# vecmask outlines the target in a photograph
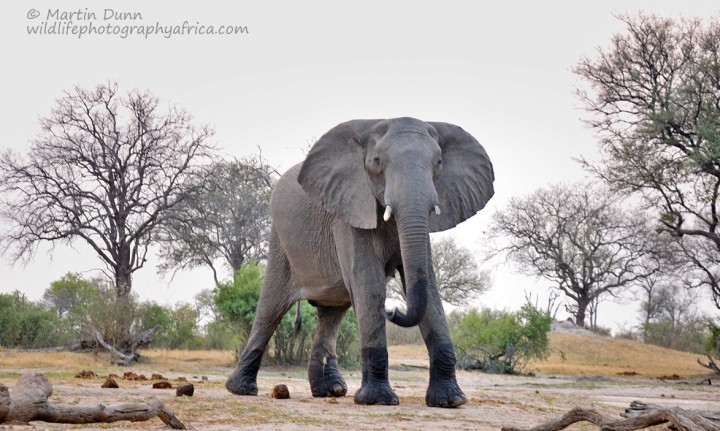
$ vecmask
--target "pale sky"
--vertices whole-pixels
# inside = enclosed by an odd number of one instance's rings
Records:
[[[475,251],[491,214],[511,197],[528,193],[551,182],[580,180],[586,175],[573,158],[596,155],[594,134],[579,121],[584,114],[574,92],[579,81],[570,70],[582,55],[591,55],[625,26],[612,15],[643,11],[663,16],[708,17],[720,13],[717,1],[529,1],[480,2],[464,1],[202,1],[41,1],[0,5],[0,101],[0,147],[24,151],[39,130],[38,117],[48,115],[55,99],[74,86],[91,87],[107,81],[118,81],[121,91],[148,89],[165,103],[172,102],[192,113],[196,124],[211,124],[216,130],[214,141],[229,156],[240,157],[256,152],[259,145],[268,161],[282,171],[303,160],[303,149],[336,124],[354,118],[387,118],[403,116],[459,124],[483,143],[495,166],[495,196],[481,213],[447,233]],[[45,246],[27,266],[0,260],[0,292],[20,291],[37,300],[50,283],[70,271],[90,274],[102,266],[88,247],[77,241],[72,247],[57,246],[51,256]],[[75,12],[71,25],[122,28],[181,26],[246,26],[247,34],[145,36],[28,34],[28,26],[61,25],[62,13]],[[206,271],[179,272],[173,280],[157,276],[153,259],[135,275],[133,289],[143,298],[165,303],[188,301],[202,289],[212,287],[212,276]],[[494,268],[494,288],[475,305],[515,309],[522,303],[525,290],[544,294],[548,282],[515,275],[509,266]],[[600,308],[600,324],[615,328],[635,324],[636,305],[620,306],[605,303]],[[113,12],[129,12],[133,20],[104,19]]]

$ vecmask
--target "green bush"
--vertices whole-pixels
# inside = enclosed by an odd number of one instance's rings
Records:
[[[132,331],[137,332],[159,326],[152,347],[171,349],[190,349],[202,346],[203,342],[200,338],[197,324],[198,312],[187,303],[179,303],[175,307],[163,306],[150,301],[137,304]]]
[[[527,303],[517,312],[511,312],[486,309],[471,309],[464,313],[452,312],[449,319],[453,341],[458,359],[458,367],[464,369],[475,369],[493,373],[515,373],[523,369],[529,359],[546,359],[549,354],[549,343],[547,335],[551,327],[552,319],[548,314],[539,311]]]
[[[357,367],[360,362],[360,342],[358,325],[356,315],[352,307],[346,314],[341,322],[338,333],[338,337],[336,349],[339,365],[346,368],[352,368]]]
[[[52,311],[48,310],[39,304],[28,300],[21,292],[16,291],[10,294],[0,294],[0,346],[14,348],[37,348],[52,347],[67,341],[68,335],[58,316]]]
[[[276,363],[285,364],[300,364],[308,361],[313,338],[317,327],[317,311],[306,301],[300,301],[302,323],[298,332],[295,331],[296,307],[292,307],[285,315],[281,321],[273,336],[272,343],[274,347],[273,352],[273,357]]]
[[[225,321],[234,332],[236,336],[242,343],[246,342],[253,322],[262,285],[263,267],[253,262],[244,265],[236,271],[232,282],[219,283],[213,291],[213,298],[219,317]]]
[[[713,356],[720,358],[720,321],[717,323],[709,319],[708,319],[706,323],[707,331],[707,336],[705,337],[704,344],[705,353],[708,355]]]
[[[708,338],[711,337],[712,327],[708,325],[707,320],[701,317],[686,318],[680,321],[675,321],[668,317],[666,317],[646,323],[642,325],[643,337],[645,343],[652,344],[677,350],[698,353],[705,353],[707,348]]]

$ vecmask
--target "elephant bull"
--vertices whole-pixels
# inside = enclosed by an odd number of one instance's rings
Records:
[[[284,314],[299,300],[306,299],[318,309],[318,328],[313,342],[308,371],[313,396],[344,396],[348,390],[336,363],[336,341],[339,324],[351,304],[357,316],[361,343],[362,383],[354,398],[358,404],[398,404],[399,400],[389,384],[385,320],[407,327],[419,325],[430,359],[430,373],[426,401],[428,406],[455,407],[468,401],[456,382],[454,353],[432,266],[429,233],[449,229],[477,213],[493,195],[494,171],[484,148],[462,128],[448,123],[430,123],[410,118],[385,120],[357,120],[340,124],[328,132],[313,146],[304,162],[293,167],[280,178],[272,194],[270,207],[272,222],[267,269],[254,323],[248,341],[235,370],[226,382],[227,390],[240,395],[257,395],[256,378],[264,349]],[[386,278],[396,273],[400,273],[406,295],[407,311],[385,311]]]

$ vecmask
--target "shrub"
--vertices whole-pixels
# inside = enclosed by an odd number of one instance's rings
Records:
[[[336,349],[339,365],[346,368],[355,368],[360,362],[360,345],[358,325],[356,315],[352,307],[346,314],[341,322],[338,333],[338,337]]]
[[[0,294],[0,346],[15,348],[35,348],[52,347],[67,339],[68,335],[64,330],[59,317],[53,312],[46,309],[40,304],[30,301],[20,292],[16,291],[9,294]]]
[[[452,312],[450,318],[451,332],[458,360],[458,367],[464,369],[476,369],[493,373],[515,373],[523,369],[529,359],[546,359],[549,354],[549,343],[547,335],[551,327],[552,318],[546,313],[539,311],[529,304],[525,304],[519,312],[511,312],[486,309],[479,310],[471,309],[465,313]]]
[[[246,342],[254,319],[262,283],[263,267],[253,262],[249,262],[236,271],[232,282],[219,283],[213,291],[213,298],[219,317],[224,320],[235,333],[242,343]]]
[[[713,330],[707,323],[707,319],[700,317],[689,317],[679,321],[665,317],[660,319],[643,324],[644,343],[647,343],[678,350],[696,353],[705,353],[707,345],[707,340]]]

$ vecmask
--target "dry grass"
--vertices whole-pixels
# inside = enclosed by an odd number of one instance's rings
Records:
[[[550,337],[551,355],[547,361],[534,361],[528,366],[531,370],[544,374],[585,375],[597,375],[612,376],[633,375],[641,377],[657,377],[677,375],[682,378],[707,374],[708,370],[698,365],[696,360],[700,355],[673,350],[628,340],[605,337],[558,333],[551,333]]]
[[[205,351],[193,350],[168,350],[156,349],[143,352],[143,356],[147,358],[153,364],[167,369],[189,367],[194,368],[227,367],[234,365],[234,351],[210,350]]]
[[[111,364],[115,358],[106,352],[84,353],[62,352],[41,353],[29,352],[20,352],[13,350],[0,350],[0,375],[15,375],[21,370],[32,370],[42,372],[52,376],[63,377],[70,377],[82,370],[91,370],[102,376],[112,372],[121,374],[128,369]],[[222,374],[227,373],[229,368],[233,366],[233,352],[213,350],[207,351],[166,350],[158,349],[143,351],[143,359],[141,363],[131,367],[134,371],[149,372],[165,372],[195,374],[216,371]]]
[[[677,351],[631,341],[606,337],[553,333],[550,337],[551,355],[547,361],[534,361],[529,364],[529,370],[542,374],[623,376],[658,377],[676,375],[683,378],[706,374],[707,370],[695,363],[699,355]],[[46,372],[51,371],[56,374],[71,373],[86,369],[101,373],[112,372],[118,368],[111,365],[111,357],[104,352],[95,354],[62,352],[56,353],[22,353],[11,350],[0,351],[0,373],[10,370],[31,369]],[[220,351],[148,350],[143,352],[144,361],[138,366],[167,372],[200,373],[214,370],[221,374],[226,373],[233,364],[233,351]],[[390,365],[426,365],[428,358],[426,347],[422,345],[389,346]]]
[[[21,369],[51,369],[60,372],[81,369],[92,369],[109,365],[109,356],[105,354],[96,354],[65,352],[39,353],[31,352],[19,352],[12,350],[0,350],[0,370]]]

